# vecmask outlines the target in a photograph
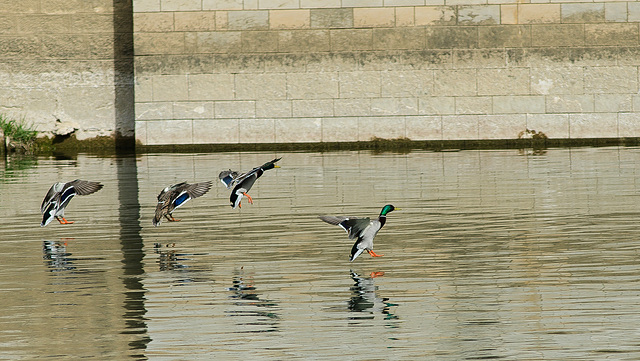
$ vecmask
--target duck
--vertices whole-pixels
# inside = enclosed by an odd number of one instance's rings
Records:
[[[256,181],[265,171],[276,168],[280,168],[280,166],[274,164],[283,158],[277,158],[256,167],[249,171],[241,174],[230,169],[222,172],[219,175],[220,181],[225,185],[227,189],[234,187],[230,196],[230,206],[234,209],[241,208],[241,203],[243,196],[247,197],[249,203],[253,204],[252,198],[248,193],[248,192]]]
[[[70,201],[76,195],[84,196],[92,194],[103,188],[102,184],[98,182],[88,181],[78,179],[68,182],[57,182],[52,185],[45,196],[41,205],[41,212],[43,215],[41,227],[48,225],[54,218],[61,224],[73,224],[75,221],[68,221],[64,216],[64,212]]]
[[[373,241],[375,237],[380,230],[386,223],[387,214],[395,210],[400,210],[389,203],[382,208],[377,219],[372,220],[368,217],[363,218],[342,216],[319,216],[320,219],[327,223],[339,226],[345,230],[348,234],[349,239],[357,238],[350,252],[349,261],[352,262],[361,254],[365,251],[373,257],[382,257],[382,254],[376,254],[373,250]]]
[[[190,184],[186,182],[183,182],[171,185],[163,189],[157,197],[158,201],[152,224],[157,227],[161,222],[163,217],[172,222],[180,220],[173,217],[171,213],[191,199],[202,196],[208,192],[212,185],[211,181]]]

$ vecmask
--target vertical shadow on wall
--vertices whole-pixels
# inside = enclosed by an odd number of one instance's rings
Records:
[[[134,62],[133,57],[134,53],[133,34],[133,11],[132,0],[113,0],[114,13],[113,14],[114,34],[113,53],[115,83],[114,81],[115,95],[114,105],[115,109],[116,148],[133,151],[135,147],[135,123],[134,100]]]
[[[147,346],[151,339],[147,333],[147,327],[145,319],[146,310],[145,305],[145,291],[142,279],[144,272],[143,260],[144,255],[140,221],[140,205],[138,199],[138,188],[136,159],[134,155],[120,156],[116,158],[118,185],[120,236],[123,268],[123,280],[125,291],[124,311],[123,318],[125,322],[125,329],[122,333],[132,335],[129,343],[131,356],[138,359],[145,358],[144,354]]]

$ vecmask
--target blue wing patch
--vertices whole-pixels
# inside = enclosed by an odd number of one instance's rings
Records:
[[[189,194],[185,192],[176,198],[174,202],[174,207],[177,207],[181,205],[185,202],[190,199],[190,198]]]

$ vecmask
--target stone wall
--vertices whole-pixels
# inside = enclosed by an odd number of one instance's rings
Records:
[[[74,134],[80,139],[103,135],[115,135],[132,136],[134,128],[133,99],[132,10],[131,0],[22,0],[18,1],[1,0],[0,8],[0,112],[12,118],[23,119],[45,135],[62,134]]]
[[[374,136],[386,138],[407,137],[414,140],[467,139],[512,139],[527,128],[541,131],[552,138],[640,137],[640,99],[638,92],[640,57],[640,3],[636,1],[614,1],[521,3],[504,0],[134,0],[134,24],[136,84],[136,138],[144,144],[288,142],[323,142],[367,140]]]

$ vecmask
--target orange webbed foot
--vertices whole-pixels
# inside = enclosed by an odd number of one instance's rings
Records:
[[[73,221],[69,221],[67,220],[63,217],[56,217],[56,218],[59,222],[61,224],[72,224],[75,222]]]
[[[368,253],[373,257],[381,257],[384,255],[380,254],[377,254],[371,250],[367,250]]]
[[[375,271],[370,273],[370,277],[373,278],[384,276],[385,272],[381,271]]]
[[[245,192],[245,193],[242,194],[247,197],[249,203],[252,204],[253,204],[253,202],[252,198],[249,194]]]

